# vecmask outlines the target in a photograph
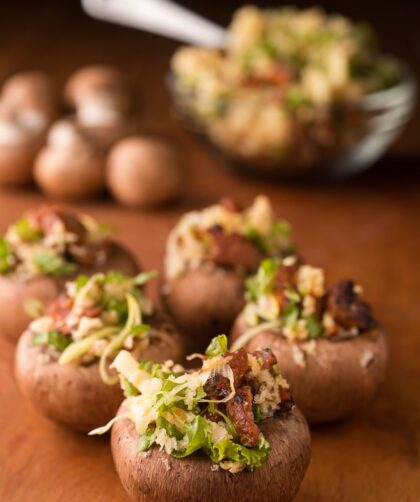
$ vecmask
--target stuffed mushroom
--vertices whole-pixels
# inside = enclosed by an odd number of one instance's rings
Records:
[[[247,281],[247,304],[235,322],[231,336],[232,348],[244,347],[254,351],[258,346],[270,347],[280,362],[285,376],[290,383],[295,400],[310,423],[326,422],[345,418],[355,413],[370,401],[383,381],[387,358],[387,347],[385,335],[373,317],[370,306],[361,298],[362,287],[348,280],[338,282],[327,288],[325,284],[325,274],[322,269],[301,263],[296,257],[288,257],[283,260],[269,259],[262,263],[256,275]]]
[[[244,282],[246,277],[254,273],[263,259],[268,256],[285,256],[293,250],[289,223],[276,219],[269,201],[265,196],[258,196],[249,208],[242,210],[231,199],[225,199],[213,206],[184,215],[168,237],[165,261],[166,282],[162,289],[162,297],[169,311],[179,326],[191,336],[192,349],[205,347],[214,332],[223,332],[229,330],[232,323],[244,304]]]
[[[80,273],[90,274],[101,271],[116,270],[134,276],[139,270],[135,258],[121,245],[110,239],[106,229],[89,217],[76,215],[50,206],[43,206],[38,209],[30,211],[9,227],[5,235],[0,240],[0,303],[8,306],[0,311],[0,329],[3,335],[16,339],[28,325],[30,318],[26,311],[27,303],[34,299],[47,303],[53,300],[63,287],[66,280]]]
[[[142,273],[132,278],[116,272],[94,274],[90,277],[81,274],[72,282],[67,283],[66,292],[57,297],[43,312],[41,316],[31,322],[19,341],[16,352],[15,372],[22,392],[35,406],[38,410],[49,418],[76,430],[86,432],[111,419],[115,414],[124,397],[118,382],[118,377],[112,369],[112,359],[123,349],[128,350],[136,361],[145,358],[160,361],[168,359],[179,359],[183,356],[182,341],[167,321],[153,310],[152,305],[143,292],[143,284],[154,274]]]
[[[194,354],[203,361],[200,369],[186,371],[181,367],[166,363],[162,365],[150,362],[137,363],[130,355],[123,351],[115,358],[114,365],[119,373],[123,386],[128,389],[127,396],[114,420],[91,433],[103,433],[113,425],[111,443],[115,466],[125,489],[133,501],[177,502],[192,500],[219,502],[231,499],[253,501],[289,501],[293,499],[302,480],[310,458],[310,438],[307,424],[303,416],[294,406],[287,383],[278,369],[275,356],[269,349],[248,353],[243,349],[233,352],[227,351],[227,338],[222,335],[213,339],[204,355]]]

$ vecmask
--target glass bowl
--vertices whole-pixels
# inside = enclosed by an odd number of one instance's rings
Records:
[[[355,103],[334,106],[330,114],[333,118],[327,126],[318,123],[297,133],[288,147],[278,158],[239,154],[234,148],[227,148],[216,138],[222,134],[216,135],[191,112],[191,103],[194,97],[191,93],[182,92],[177,88],[174,75],[170,74],[167,79],[168,88],[172,99],[173,110],[177,118],[181,120],[186,128],[204,138],[225,158],[232,167],[245,174],[272,179],[280,178],[318,178],[345,179],[365,170],[382,157],[393,142],[399,135],[413,113],[416,104],[417,86],[414,77],[408,69],[404,69],[401,81],[396,85],[385,90],[367,95]],[[328,141],[314,141],[314,132],[324,134]]]

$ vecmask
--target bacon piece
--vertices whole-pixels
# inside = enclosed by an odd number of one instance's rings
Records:
[[[98,262],[101,262],[101,257],[104,261],[109,254],[111,247],[109,241],[105,240],[94,245],[90,244],[91,245],[75,245],[71,244],[68,248],[68,251],[72,258],[78,263],[85,266],[90,266]]]
[[[87,231],[83,224],[79,220],[78,218],[71,214],[62,211],[52,206],[45,205],[40,207],[39,209],[29,214],[28,218],[30,223],[34,228],[42,230],[45,235],[48,235],[52,230],[57,221],[61,221],[68,232],[74,234],[77,238],[76,243],[81,244],[85,242],[87,237]]]
[[[98,317],[101,313],[101,308],[97,306],[95,307],[84,308],[83,315],[90,318]]]
[[[280,405],[280,410],[286,412],[291,410],[294,406],[294,400],[289,389],[281,386],[280,385],[279,390],[281,400]]]
[[[259,349],[251,353],[257,358],[257,359],[260,364],[262,369],[268,369],[277,364],[277,359],[273,352],[270,348],[262,348],[264,349]]]
[[[214,400],[221,400],[227,397],[231,392],[231,388],[229,379],[220,374],[215,372],[211,374],[207,380],[204,385],[204,389],[209,399]]]
[[[241,210],[241,206],[233,199],[228,197],[224,197],[219,201],[219,205],[225,209],[231,212],[240,212]]]
[[[278,289],[284,289],[286,285],[295,286],[296,282],[296,277],[298,269],[300,265],[297,260],[296,263],[289,265],[285,265],[283,264],[278,267],[276,278],[276,285]]]
[[[244,446],[251,447],[255,446],[258,442],[260,431],[258,427],[255,423],[252,408],[253,397],[251,389],[249,386],[243,386],[237,390],[235,396],[227,403],[226,408],[228,417],[231,419],[237,433],[240,441]]]
[[[73,300],[65,294],[61,294],[56,300],[49,304],[45,311],[44,315],[51,317],[55,328],[64,334],[69,334],[71,330],[66,326],[65,321],[72,308],[73,304]]]
[[[235,233],[229,234],[225,233],[223,229],[219,226],[215,226],[208,230],[208,232],[211,238],[210,243],[210,254],[209,259],[218,266],[241,266],[249,271],[255,271],[264,257],[264,253],[257,248],[252,242],[245,237]]]
[[[52,232],[55,224],[59,221],[64,225],[65,230],[75,236],[74,242],[67,244],[65,252],[76,262],[85,266],[90,266],[94,264],[98,261],[98,257],[102,257],[106,258],[110,251],[110,246],[109,241],[103,241],[93,245],[88,242],[88,233],[86,228],[77,217],[71,214],[60,210],[53,206],[49,206],[45,205],[28,215],[29,223],[33,229],[41,230],[46,235]]]
[[[55,320],[62,319],[68,315],[71,310],[73,305],[73,301],[70,297],[65,294],[60,294],[54,301],[49,304],[45,310],[45,315],[51,317]]]
[[[229,352],[224,355],[231,356],[231,360],[228,363],[232,370],[234,378],[234,385],[237,386],[240,384],[243,378],[248,372],[250,368],[247,354],[246,349],[242,348],[234,352]]]
[[[360,299],[358,294],[354,290],[354,281],[340,281],[331,287],[328,293],[327,300],[327,310],[336,322],[344,328],[350,328],[355,327],[363,331],[369,330],[375,326],[376,322],[372,316],[371,307],[365,302]]]
[[[274,64],[270,71],[263,75],[259,75],[253,74],[247,75],[244,81],[244,84],[252,87],[256,86],[265,85],[263,86],[269,85],[282,86],[287,83],[291,81],[292,77],[291,73],[285,68],[279,64]]]
[[[296,277],[299,266],[298,262],[291,265],[279,265],[275,281],[275,292],[276,298],[279,304],[280,308],[285,308],[289,302],[289,301],[285,294],[286,289],[288,285],[294,287],[296,284]]]

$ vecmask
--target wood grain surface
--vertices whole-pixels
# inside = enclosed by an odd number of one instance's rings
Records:
[[[114,226],[121,241],[132,249],[145,267],[161,269],[165,237],[182,212],[214,202],[222,195],[231,195],[246,205],[256,194],[265,193],[271,197],[278,213],[293,223],[299,248],[308,261],[327,268],[331,280],[352,277],[362,284],[389,338],[390,361],[385,384],[373,405],[354,419],[342,423],[312,428],[313,454],[310,466],[297,498],[299,502],[343,502],[366,501],[392,502],[420,500],[420,309],[418,300],[420,288],[420,145],[418,139],[418,114],[391,155],[367,173],[349,182],[338,184],[274,184],[238,177],[222,161],[182,130],[170,115],[163,77],[176,44],[130,30],[89,20],[81,14],[77,1],[35,2],[26,10],[9,4],[0,20],[0,79],[17,70],[37,68],[48,70],[61,85],[69,72],[83,64],[98,62],[117,63],[137,82],[145,129],[153,128],[174,135],[183,147],[189,167],[189,181],[181,204],[158,212],[141,212],[122,208],[105,198],[74,207]],[[91,438],[71,432],[40,417],[18,394],[13,375],[13,345],[0,336],[0,500],[5,502],[30,501],[127,501],[113,468],[108,438]],[[400,30],[404,37],[386,39],[419,70],[420,47],[414,24],[415,2],[393,3],[398,15],[383,3],[382,18],[373,7],[376,3],[366,5],[366,16],[376,22],[384,34],[390,28]],[[0,233],[24,211],[44,201],[34,188],[20,191],[0,193]],[[234,2],[223,2],[223,6],[207,3],[215,19],[225,22]],[[363,1],[347,4],[347,13],[363,16]],[[206,11],[204,1],[199,9]]]

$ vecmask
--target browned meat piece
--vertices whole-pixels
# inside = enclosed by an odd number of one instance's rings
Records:
[[[213,373],[207,380],[204,385],[204,390],[206,393],[208,398],[212,400],[221,400],[227,397],[231,393],[231,389],[230,382],[228,378],[223,376],[218,373]]]
[[[77,237],[76,243],[81,244],[85,242],[87,235],[87,231],[83,224],[79,221],[77,217],[59,210],[52,206],[45,205],[30,214],[28,218],[31,225],[36,229],[40,229],[46,236],[50,233],[54,225],[57,221],[61,221],[67,231],[73,234]]]
[[[354,281],[341,281],[332,286],[328,292],[327,301],[327,310],[336,322],[344,328],[350,328],[355,327],[363,331],[373,328],[376,324],[371,312],[371,308],[367,303],[360,300],[359,296],[354,290]]]
[[[255,271],[264,257],[264,254],[250,241],[245,237],[238,234],[227,234],[220,226],[213,226],[208,232],[210,236],[210,254],[209,259],[218,266],[241,266],[249,271]]]
[[[109,241],[104,241],[94,245],[87,242],[88,234],[85,227],[76,216],[59,210],[52,206],[43,206],[37,210],[30,213],[28,217],[29,222],[32,228],[40,230],[46,235],[50,233],[57,221],[63,223],[66,231],[76,236],[75,241],[67,245],[66,254],[79,264],[86,266],[90,266],[99,261],[103,256],[105,259],[109,252]]]
[[[260,349],[253,352],[252,354],[256,357],[262,368],[263,369],[268,369],[272,367],[273,365],[277,364],[277,359],[276,357],[270,348],[263,348],[265,349]]]
[[[97,306],[95,307],[84,308],[83,315],[90,318],[98,317],[101,313],[101,308]]]
[[[258,442],[260,431],[258,427],[255,423],[252,408],[253,397],[251,389],[249,386],[244,386],[238,389],[234,397],[228,402],[226,407],[228,416],[232,421],[240,441],[244,446],[251,447],[255,446]]]
[[[315,309],[314,316],[318,321],[322,321],[322,318],[324,313],[326,309],[326,296],[324,295],[323,297],[319,298],[315,298]]]
[[[77,236],[77,244],[84,244],[87,239],[87,231],[84,225],[80,222],[78,218],[70,214],[62,212],[58,212],[58,217],[62,220],[67,231]]]
[[[45,315],[52,317],[54,320],[59,319],[63,319],[68,315],[71,310],[73,305],[73,301],[70,297],[65,294],[61,294],[51,303],[47,307],[45,310]]]
[[[110,241],[104,241],[94,245],[90,244],[91,245],[70,245],[68,249],[69,255],[78,263],[85,266],[90,266],[96,263],[101,261],[101,259],[105,260],[106,256],[109,254],[110,248]]]
[[[297,261],[294,265],[281,265],[278,269],[276,277],[275,289],[276,293],[276,297],[280,307],[285,308],[289,302],[288,298],[286,297],[285,292],[288,286],[295,286],[296,282],[296,276],[299,265]]]
[[[281,411],[290,411],[294,406],[294,400],[291,394],[289,389],[279,386],[279,391],[281,399],[280,408]]]
[[[233,357],[228,364],[231,368],[233,372],[234,377],[234,381],[235,387],[239,385],[244,376],[246,375],[249,370],[249,365],[247,351],[243,348],[231,353],[227,353],[225,354]]]
[[[279,64],[273,64],[269,71],[262,75],[258,74],[247,74],[245,78],[243,83],[247,86],[254,87],[270,85],[283,86],[292,80],[293,76],[286,68]]]
[[[66,326],[64,321],[70,312],[73,306],[73,300],[65,294],[61,294],[60,296],[50,304],[48,306],[45,310],[45,314],[53,319],[54,327],[58,330],[65,334],[70,333],[70,329]]]
[[[294,263],[296,264],[290,265],[281,265],[278,269],[276,279],[276,289],[283,290],[287,284],[293,286],[296,284],[296,277],[299,266],[298,262]]]
[[[228,197],[224,197],[219,201],[219,205],[229,211],[233,212],[237,212],[241,211],[241,207],[240,206],[234,199]]]

